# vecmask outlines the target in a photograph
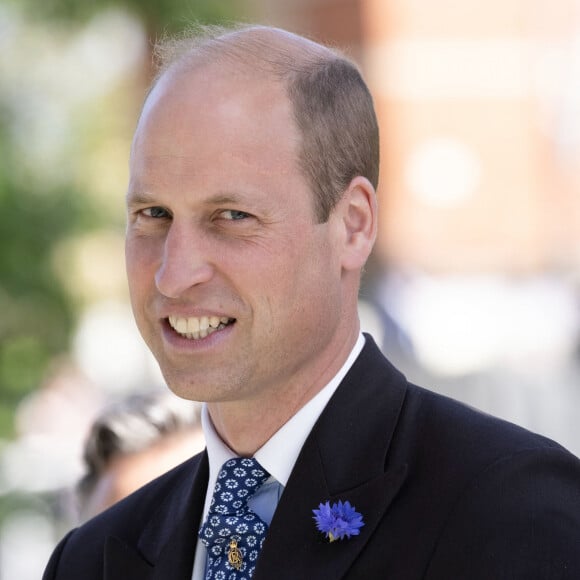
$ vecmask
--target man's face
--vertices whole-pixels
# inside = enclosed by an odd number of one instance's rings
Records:
[[[140,332],[156,357],[168,384],[178,395],[196,400],[266,402],[294,396],[325,377],[338,348],[345,340],[340,331],[342,301],[340,252],[341,224],[333,215],[326,224],[316,224],[312,193],[298,166],[299,135],[283,87],[276,82],[210,66],[186,75],[165,76],[150,95],[135,136],[130,165],[126,257],[132,305]]]

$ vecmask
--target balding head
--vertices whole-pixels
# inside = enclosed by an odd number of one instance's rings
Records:
[[[247,29],[214,36],[174,53],[147,99],[133,142],[127,198],[128,215],[126,249],[130,294],[137,325],[160,365],[167,382],[180,397],[206,401],[213,423],[223,440],[240,455],[251,455],[338,372],[359,336],[357,298],[361,273],[376,238],[377,211],[372,171],[376,168],[376,128],[370,96],[355,66],[324,48],[284,32],[268,29]]]
[[[293,72],[298,72],[306,66],[314,66],[323,59],[333,59],[340,55],[332,50],[305,38],[281,29],[262,26],[240,26],[233,28],[227,28],[216,26],[199,26],[189,35],[179,38],[164,40],[156,46],[155,52],[159,65],[157,78],[169,70],[179,69],[184,71],[191,70],[205,64],[215,64],[223,66],[233,64],[237,68],[243,66],[282,78],[286,77]]]
[[[193,35],[160,43],[156,48],[159,64],[159,71],[155,82],[167,75],[193,75],[203,67],[230,68],[233,74],[261,76],[281,82],[292,105],[294,120],[301,136],[299,163],[313,191],[315,212],[319,221],[324,222],[351,181],[357,176],[365,177],[377,188],[379,168],[379,145],[378,128],[371,96],[356,66],[342,54],[302,37],[280,29],[261,26],[229,28],[199,27]]]

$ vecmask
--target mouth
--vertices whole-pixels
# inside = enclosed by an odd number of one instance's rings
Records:
[[[203,339],[212,334],[227,327],[235,322],[235,318],[213,316],[191,317],[186,317],[169,316],[168,320],[169,324],[174,331],[181,336],[188,339],[197,340]]]

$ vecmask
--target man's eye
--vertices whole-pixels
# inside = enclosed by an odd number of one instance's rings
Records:
[[[247,213],[242,211],[236,210],[225,210],[219,213],[221,218],[228,220],[242,220],[251,216]]]
[[[153,206],[155,207],[150,207],[142,210],[142,212],[146,217],[157,218],[165,218],[169,217],[168,211],[163,208],[158,206]]]

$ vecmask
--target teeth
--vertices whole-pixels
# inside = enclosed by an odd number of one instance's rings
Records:
[[[182,334],[184,334],[188,332],[188,323],[187,319],[181,318],[180,318],[176,320],[175,328],[176,331]]]
[[[222,329],[235,320],[227,317],[208,316],[184,318],[173,316],[169,316],[169,323],[173,329],[184,337],[195,340],[206,337],[216,331]]]

